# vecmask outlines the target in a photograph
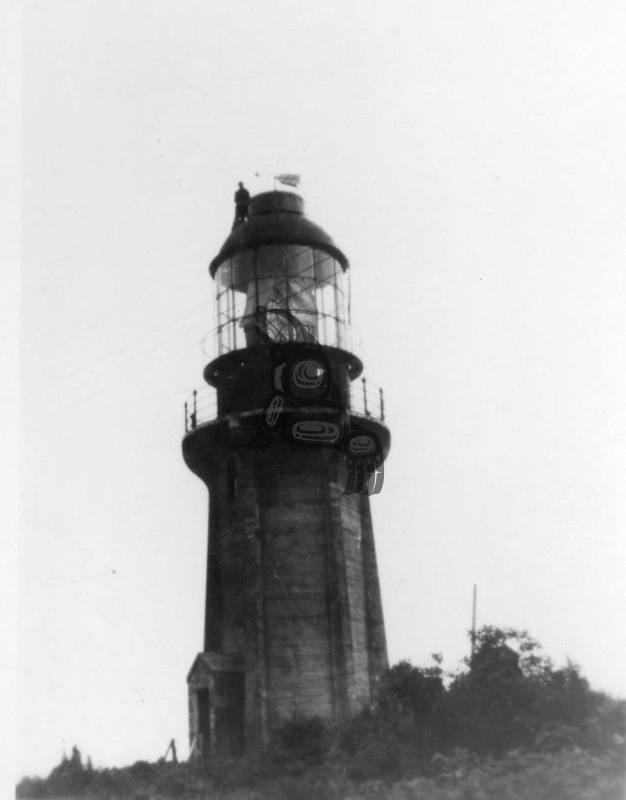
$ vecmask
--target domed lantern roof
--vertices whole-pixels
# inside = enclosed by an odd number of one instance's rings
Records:
[[[312,247],[326,253],[338,261],[344,271],[349,268],[349,261],[327,233],[304,215],[304,201],[299,195],[290,192],[269,191],[251,197],[248,219],[234,228],[224,243],[218,254],[211,262],[209,268],[211,276],[214,277],[219,266],[226,260],[243,251],[266,245],[281,244],[291,244]]]

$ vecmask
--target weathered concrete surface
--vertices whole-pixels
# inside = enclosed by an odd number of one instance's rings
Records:
[[[342,494],[345,481],[343,459],[332,450],[280,444],[270,450],[222,446],[217,443],[205,453],[203,477],[210,491],[210,509],[205,651],[232,660],[239,658],[244,676],[244,707],[237,712],[242,715],[247,746],[265,740],[271,727],[295,717],[318,716],[338,721],[353,713],[370,699],[373,684],[386,665],[386,649],[368,497]],[[216,687],[207,677],[190,681],[191,694],[201,685]],[[199,730],[190,698],[192,732]]]

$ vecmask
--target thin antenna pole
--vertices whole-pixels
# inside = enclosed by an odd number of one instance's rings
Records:
[[[473,586],[472,619],[471,638],[471,657],[473,658],[475,650],[476,632],[476,620],[477,598],[477,586],[475,583]]]

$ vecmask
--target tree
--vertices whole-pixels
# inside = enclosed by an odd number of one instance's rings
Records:
[[[78,747],[74,745],[69,759],[64,756],[60,764],[52,770],[47,780],[47,784],[51,791],[52,795],[66,795],[79,794],[87,785],[91,777],[91,773],[83,767],[81,753]]]
[[[394,709],[401,714],[410,714],[414,725],[431,716],[440,701],[443,691],[442,671],[440,665],[440,661],[436,661],[436,667],[422,668],[416,667],[407,661],[401,661],[386,672],[381,682],[379,694],[379,705],[388,712]]]
[[[541,654],[539,643],[525,631],[487,626],[478,631],[472,656],[466,660],[467,670],[456,675],[445,697],[446,746],[461,746],[481,754],[501,755],[512,748],[558,749],[570,745],[584,745],[603,739],[599,732],[607,728],[599,720],[604,696],[592,691],[576,665],[569,663],[563,668],[555,669],[550,660]]]

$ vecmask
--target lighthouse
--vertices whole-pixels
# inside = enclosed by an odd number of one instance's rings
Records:
[[[205,389],[195,392],[185,408],[184,462],[208,487],[208,545],[204,644],[187,677],[191,755],[238,753],[266,743],[274,730],[285,722],[315,717],[340,723],[366,706],[388,661],[370,506],[383,484],[383,466],[390,444],[381,390],[374,390],[363,376],[363,363],[349,347],[349,261],[325,231],[306,217],[302,197],[292,192],[272,191],[251,197],[247,217],[237,223],[208,268],[216,289],[217,326],[214,343],[216,357],[204,368]]]

